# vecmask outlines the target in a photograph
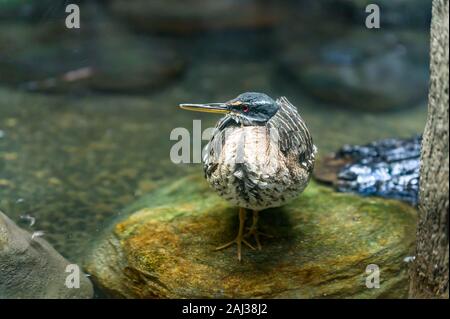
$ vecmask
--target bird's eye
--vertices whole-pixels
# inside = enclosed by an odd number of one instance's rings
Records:
[[[249,111],[249,107],[245,105],[243,106],[242,107],[242,111],[246,113]]]

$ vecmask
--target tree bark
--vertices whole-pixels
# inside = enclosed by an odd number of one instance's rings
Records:
[[[421,159],[419,199],[419,218],[417,232],[417,238],[416,257],[411,270],[410,298],[449,298],[449,144],[449,15],[449,0],[434,0],[432,12],[430,56],[430,85],[428,111],[428,117],[423,137]]]

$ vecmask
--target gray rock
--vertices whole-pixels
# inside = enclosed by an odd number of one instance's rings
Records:
[[[80,283],[79,288],[68,288],[66,285],[67,276],[74,274],[73,270],[66,273],[66,267],[72,264],[63,257],[45,240],[39,237],[32,238],[30,233],[20,228],[10,219],[0,211],[0,299],[33,298],[47,298],[51,299],[62,298],[73,298],[84,299],[93,297],[93,287],[89,279],[80,271]]]
[[[410,293],[410,298],[438,298],[449,299],[449,176],[449,40],[449,0],[433,0],[430,49],[431,67],[428,115],[423,137],[420,174],[419,197],[420,201],[417,234],[416,259],[412,266]]]

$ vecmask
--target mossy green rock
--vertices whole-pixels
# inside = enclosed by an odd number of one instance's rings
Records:
[[[95,244],[85,263],[86,268],[98,285],[113,297],[140,298],[405,298],[408,286],[407,273],[408,265],[402,260],[411,253],[415,235],[416,213],[415,209],[401,202],[375,198],[366,198],[336,192],[312,182],[303,194],[290,204],[282,208],[268,210],[261,213],[260,224],[262,231],[272,234],[273,238],[263,238],[263,251],[256,251],[243,247],[243,261],[238,263],[235,246],[223,251],[214,251],[215,247],[233,238],[237,229],[237,209],[230,206],[210,190],[206,182],[199,176],[190,176],[164,187],[143,198],[127,209],[123,218],[112,226]],[[366,266],[376,264],[380,270],[380,288],[366,288]]]

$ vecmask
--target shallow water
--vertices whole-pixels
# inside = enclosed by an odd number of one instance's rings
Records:
[[[155,89],[137,94],[97,92],[66,92],[62,94],[49,94],[24,91],[17,86],[0,85],[0,209],[26,229],[41,230],[58,251],[73,261],[80,261],[84,252],[111,218],[117,217],[122,209],[144,194],[150,192],[166,182],[194,172],[202,175],[201,165],[176,165],[170,161],[169,152],[174,142],[169,139],[170,131],[176,127],[185,127],[191,130],[193,119],[201,119],[203,129],[213,125],[218,118],[213,115],[196,114],[177,110],[177,104],[184,102],[207,102],[228,100],[245,91],[262,91],[275,97],[286,95],[299,109],[311,130],[320,155],[331,152],[347,143],[366,143],[380,138],[393,137],[408,137],[422,132],[426,118],[426,99],[421,99],[392,111],[374,112],[345,107],[337,103],[323,102],[310,94],[281,67],[275,56],[280,48],[271,42],[273,31],[241,32],[232,31],[207,34],[193,39],[174,37],[174,41],[189,55],[187,68],[167,84]],[[31,229],[19,217],[26,214],[36,217],[36,223]],[[427,61],[423,59],[422,64],[427,67]]]
[[[144,193],[152,190],[167,179],[174,179],[192,172],[203,173],[200,164],[173,164],[169,157],[170,147],[175,143],[168,138],[173,127],[192,127],[192,119],[199,119],[198,115],[173,110],[179,102],[193,99],[187,93],[184,97],[175,93],[177,88],[170,92],[165,92],[152,97],[121,97],[99,96],[70,100],[58,97],[43,98],[32,94],[26,95],[4,90],[0,91],[9,106],[0,108],[4,136],[0,141],[2,174],[0,192],[0,207],[17,221],[25,212],[38,218],[33,229],[46,231],[45,237],[64,255],[76,261],[107,219],[117,215],[122,208]],[[422,132],[425,120],[425,107],[421,106],[404,111],[382,114],[369,114],[318,106],[300,95],[297,99],[289,96],[296,105],[301,105],[302,113],[309,126],[321,154],[332,151],[346,143],[365,143],[375,139],[393,136],[408,136]],[[213,125],[216,118],[201,116],[209,125]]]

